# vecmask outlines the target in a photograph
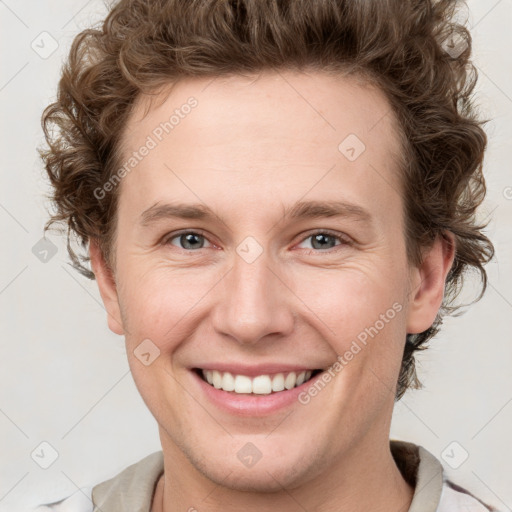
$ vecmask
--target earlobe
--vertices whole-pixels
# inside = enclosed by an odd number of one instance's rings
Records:
[[[103,254],[96,239],[89,240],[89,251],[91,266],[97,282],[103,303],[107,312],[107,321],[110,330],[116,334],[123,335],[124,331],[121,319],[120,308],[117,291],[116,283],[112,272],[106,262]]]
[[[445,282],[454,260],[455,254],[455,238],[451,232],[438,236],[433,244],[426,252],[420,266],[415,268],[409,298],[409,306],[407,332],[411,334],[420,333],[428,329],[434,321],[444,298]]]

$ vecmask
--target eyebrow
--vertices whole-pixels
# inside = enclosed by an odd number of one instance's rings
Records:
[[[373,218],[369,211],[358,205],[352,203],[341,201],[301,201],[285,209],[283,216],[295,219],[308,219],[330,217],[345,217],[360,221],[367,223],[371,223]],[[208,207],[200,203],[186,204],[180,203],[168,204],[159,204],[157,203],[144,211],[140,217],[141,225],[147,226],[162,219],[174,218],[187,219],[212,220],[216,218],[224,222],[224,220],[212,210]]]

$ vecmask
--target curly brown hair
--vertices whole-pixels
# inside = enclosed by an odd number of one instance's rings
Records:
[[[481,298],[488,284],[484,265],[494,256],[494,247],[483,231],[487,224],[477,224],[476,211],[487,193],[482,168],[487,138],[482,126],[488,120],[478,120],[472,94],[478,74],[471,60],[471,36],[465,24],[453,21],[461,2],[452,0],[190,0],[122,0],[114,5],[100,27],[83,30],[74,40],[59,83],[57,99],[44,110],[42,124],[48,147],[39,150],[53,188],[51,198],[56,208],[44,231],[56,222],[67,227],[68,250],[74,267],[93,280],[94,275],[88,267],[87,243],[96,238],[108,264],[114,269],[113,255],[118,187],[99,199],[94,191],[111,179],[120,162],[120,143],[128,117],[140,93],[153,94],[181,78],[253,73],[266,70],[303,69],[350,73],[378,86],[384,92],[400,125],[402,151],[401,160],[406,226],[407,257],[412,264],[420,264],[423,250],[447,231],[455,235],[456,257],[445,284],[445,297],[433,325],[423,333],[407,335],[395,397],[398,401],[409,387],[422,388],[416,374],[414,352],[425,349],[428,341],[438,332],[444,315],[453,313],[462,306],[455,303],[467,271],[474,269],[480,274]],[[448,51],[456,44],[458,52]]]

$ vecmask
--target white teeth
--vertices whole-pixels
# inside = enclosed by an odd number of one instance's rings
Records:
[[[202,375],[208,383],[217,389],[243,394],[269,394],[273,392],[278,392],[291,389],[302,384],[311,378],[312,371],[291,372],[286,374],[282,373],[277,374],[272,377],[268,375],[260,375],[253,378],[242,375],[234,375],[228,372],[220,372],[217,370],[202,370]]]
[[[222,384],[221,386],[223,390],[228,391],[234,391],[235,389],[235,379],[231,373],[227,372],[225,372],[222,379]]]
[[[287,390],[292,389],[296,384],[296,376],[295,372],[292,372],[288,374],[285,379],[284,385]]]
[[[283,373],[278,373],[280,374],[275,375],[273,379],[272,380],[272,391],[277,392],[282,391],[285,389],[284,384],[284,377]]]
[[[241,375],[237,375],[235,378],[235,387],[234,391],[237,393],[252,393],[252,382],[250,378],[246,376]]]
[[[222,376],[219,371],[214,370],[212,373],[213,385],[215,388],[220,389],[222,384]]]
[[[252,392],[256,394],[270,394],[272,391],[272,383],[271,378],[267,375],[262,375],[254,378],[252,382]]]

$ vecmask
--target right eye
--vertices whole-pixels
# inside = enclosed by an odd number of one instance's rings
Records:
[[[163,245],[171,245],[175,246],[178,245],[178,247],[184,250],[188,251],[192,250],[193,251],[204,248],[204,241],[208,239],[200,232],[194,231],[182,231],[177,233],[173,233],[169,236],[163,241]],[[177,244],[172,242],[177,239]]]

